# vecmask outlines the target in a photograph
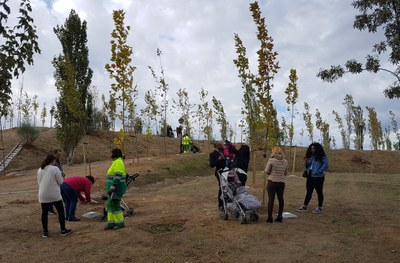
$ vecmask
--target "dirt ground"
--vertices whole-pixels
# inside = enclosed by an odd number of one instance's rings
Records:
[[[154,184],[139,187],[134,184],[141,180],[140,176],[130,185],[124,200],[137,214],[126,218],[126,228],[114,231],[103,231],[104,222],[100,222],[99,218],[89,219],[80,216],[86,212],[91,211],[102,212],[103,202],[96,205],[78,205],[77,214],[82,220],[78,222],[67,222],[67,227],[72,228],[73,234],[61,238],[56,215],[49,216],[50,237],[46,239],[41,238],[40,206],[37,200],[37,185],[35,179],[36,169],[22,172],[22,176],[13,176],[1,179],[0,190],[0,229],[2,244],[0,252],[0,262],[206,262],[400,262],[400,211],[399,207],[400,195],[400,178],[398,174],[384,175],[329,173],[326,178],[325,189],[325,202],[323,214],[317,215],[307,212],[301,213],[294,210],[301,204],[305,194],[304,179],[298,176],[289,176],[286,181],[285,198],[285,211],[295,214],[298,218],[287,219],[282,223],[265,223],[266,215],[265,209],[261,209],[259,221],[241,225],[237,219],[230,218],[226,221],[220,219],[216,207],[217,182],[212,173],[197,177],[183,177],[164,181]],[[248,182],[249,192],[262,200],[263,174],[257,174],[254,184],[250,173]],[[150,169],[159,159],[144,159],[133,167],[127,162],[128,170],[139,169]],[[109,165],[108,161],[92,163],[92,173],[100,175],[105,173]],[[66,175],[82,174],[83,167],[79,165],[70,167],[65,166]],[[101,179],[93,187],[93,197],[98,200],[103,193]],[[309,208],[314,208],[316,204],[315,194]],[[176,157],[171,156],[171,162],[176,162]]]

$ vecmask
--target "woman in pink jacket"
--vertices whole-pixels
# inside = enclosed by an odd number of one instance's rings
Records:
[[[275,221],[278,222],[282,222],[282,217],[284,205],[284,201],[283,197],[285,186],[285,177],[288,172],[288,163],[284,156],[282,147],[273,147],[271,151],[272,152],[265,169],[265,172],[268,176],[267,190],[268,196],[268,216],[266,222],[270,223],[274,222],[272,217],[275,194],[277,196],[279,204],[278,215]]]

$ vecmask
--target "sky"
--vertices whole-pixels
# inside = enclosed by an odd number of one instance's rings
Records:
[[[177,99],[176,92],[180,89],[187,89],[191,105],[200,103],[199,94],[201,88],[207,91],[209,102],[213,96],[221,101],[230,123],[237,132],[234,141],[240,141],[240,130],[235,128],[242,117],[241,113],[243,92],[237,70],[233,62],[237,57],[235,50],[234,34],[238,34],[246,47],[252,73],[257,73],[257,53],[260,44],[256,37],[257,29],[248,8],[253,0],[79,0],[31,0],[32,14],[39,38],[38,42],[42,52],[34,56],[35,64],[28,67],[22,78],[13,81],[13,91],[16,96],[21,84],[30,97],[37,95],[41,110],[43,102],[49,109],[59,95],[54,84],[52,59],[61,53],[60,43],[53,32],[54,27],[63,25],[72,8],[87,22],[90,67],[94,72],[92,83],[99,92],[97,107],[101,108],[101,94],[108,95],[112,81],[105,70],[105,65],[111,61],[111,33],[114,28],[112,16],[113,10],[121,9],[125,10],[125,24],[131,27],[127,44],[133,48],[132,65],[136,67],[133,80],[138,86],[139,94],[137,103],[139,109],[144,107],[144,93],[156,86],[148,68],[150,65],[160,77],[160,63],[156,53],[157,48],[163,52],[161,56],[166,81],[169,86],[168,97]],[[332,110],[337,111],[344,119],[345,107],[341,104],[346,94],[351,94],[356,105],[360,105],[364,111],[364,118],[368,119],[366,107],[374,107],[384,128],[390,125],[389,111],[394,111],[399,123],[398,100],[390,100],[384,96],[383,91],[393,80],[389,73],[347,75],[334,83],[324,83],[315,76],[319,69],[341,64],[351,58],[362,60],[372,49],[373,44],[383,39],[382,33],[371,34],[353,29],[354,17],[357,13],[351,5],[351,0],[267,0],[259,2],[262,14],[265,18],[268,32],[274,40],[274,51],[278,52],[277,60],[281,68],[275,77],[272,93],[279,120],[282,116],[289,120],[290,116],[286,110],[285,90],[289,82],[289,73],[292,68],[297,69],[299,97],[296,107],[298,112],[294,121],[295,133],[294,144],[307,146],[310,142],[305,131],[302,138],[298,133],[306,127],[302,117],[304,101],[310,105],[314,124],[316,108],[320,111],[324,120],[330,124],[331,135],[335,137],[337,148],[341,148],[341,139]],[[167,117],[173,128],[179,125],[176,116]],[[10,0],[9,4],[14,15],[19,1]],[[368,134],[365,139],[365,149],[370,146]],[[320,140],[319,132],[315,130],[313,139]],[[219,128],[215,126],[215,137],[219,136]]]

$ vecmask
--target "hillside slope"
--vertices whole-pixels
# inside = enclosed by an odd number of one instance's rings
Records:
[[[350,173],[362,173],[395,174],[400,173],[400,152],[390,151],[367,151],[345,150],[326,150],[330,165],[329,172]],[[125,138],[125,155],[134,162],[137,158],[164,157],[175,155],[179,153],[179,139],[175,138],[167,138],[156,136],[137,135],[133,136],[127,135]],[[20,154],[15,158],[7,168],[7,172],[19,171],[33,169],[38,167],[47,153],[55,148],[59,148],[55,135],[55,129],[47,129],[40,129],[40,133],[38,139],[29,147],[24,147]],[[85,149],[86,162],[93,162],[109,160],[110,152],[113,147],[113,141],[116,136],[116,132],[100,131],[96,131],[89,135],[85,136],[76,149],[74,163],[77,164],[83,163],[84,157],[83,153]],[[290,171],[299,174],[303,171],[303,157],[305,153],[305,147],[294,147],[291,149],[285,148],[285,155],[289,159]],[[19,141],[15,128],[3,131],[4,150],[6,155]],[[263,157],[264,151],[251,152],[255,160],[251,162],[251,167],[255,164],[255,169],[259,171],[264,169],[267,159]],[[206,141],[194,141],[194,143],[202,149],[203,153],[210,153],[214,147]],[[64,153],[63,162],[66,162]],[[296,163],[293,170],[293,162]]]

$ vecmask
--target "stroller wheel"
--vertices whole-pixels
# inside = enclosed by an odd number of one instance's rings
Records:
[[[259,217],[259,215],[255,212],[253,216],[254,217],[254,221],[258,221]]]
[[[220,218],[223,220],[227,220],[228,218],[228,214],[222,211],[220,213]]]
[[[242,215],[241,216],[240,214],[239,219],[240,224],[246,224],[247,220],[246,222],[246,217]]]
[[[232,211],[232,215],[234,218],[238,218],[239,216],[239,212],[235,211],[233,213]]]

